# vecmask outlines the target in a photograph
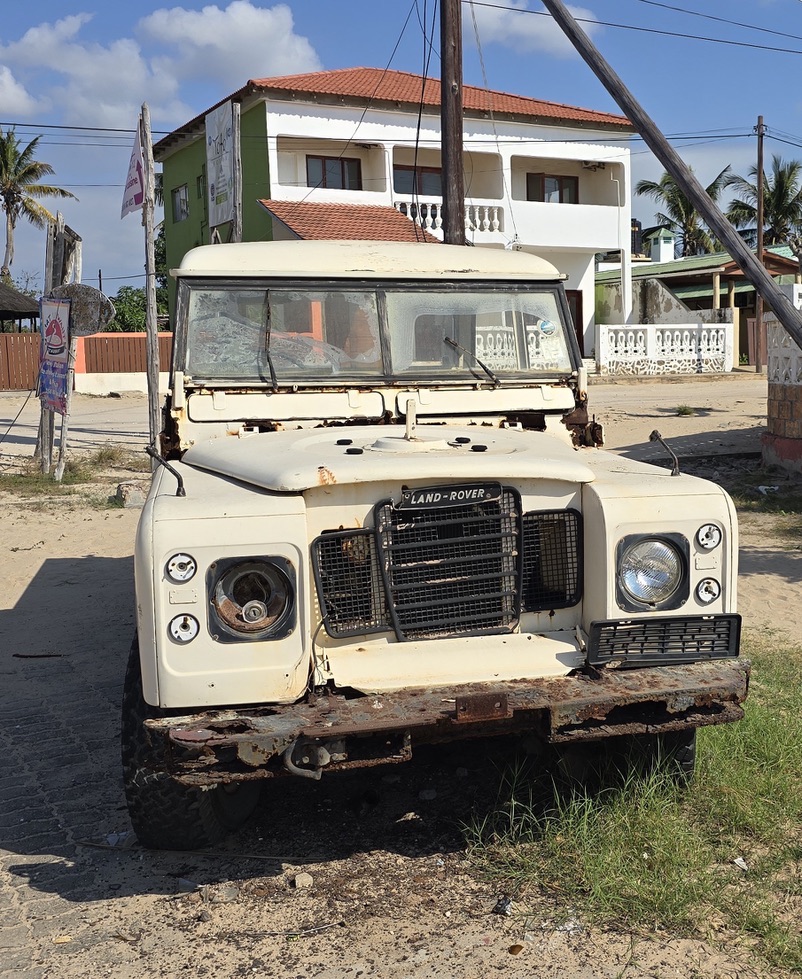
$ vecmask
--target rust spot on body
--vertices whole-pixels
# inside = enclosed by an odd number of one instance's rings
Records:
[[[331,485],[337,482],[335,475],[325,466],[318,466],[318,478],[320,485]]]

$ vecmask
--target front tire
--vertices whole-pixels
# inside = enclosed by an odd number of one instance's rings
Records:
[[[695,774],[697,734],[696,729],[683,730],[666,732],[662,734],[624,737],[617,753],[617,761],[619,769],[626,768],[627,772],[635,771],[648,775],[658,772],[666,775],[680,785],[689,785]]]
[[[166,759],[163,745],[152,741],[143,723],[145,719],[164,716],[164,711],[146,704],[143,697],[138,641],[135,635],[132,645],[126,673],[122,705],[121,750],[125,794],[130,818],[135,834],[144,847],[155,849],[191,850],[210,846],[220,842],[226,835],[242,826],[255,809],[259,795],[259,783],[243,783],[236,786],[219,786],[206,790],[186,787],[175,780],[165,771]]]

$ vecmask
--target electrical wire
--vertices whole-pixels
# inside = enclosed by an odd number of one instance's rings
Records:
[[[677,38],[684,40],[694,40],[728,46],[779,53],[802,55],[802,50],[744,42],[694,34],[676,32],[581,17],[575,17],[576,22],[596,26],[602,26],[616,29]],[[487,0],[462,0],[474,5],[519,14],[550,17],[549,12],[532,10],[518,7],[509,7],[502,4],[492,3]]]
[[[392,51],[371,95],[368,99],[352,134],[345,142],[343,149],[337,159],[341,160],[348,147],[352,144],[383,80],[390,67],[403,38],[412,15],[413,10],[417,7],[417,0],[413,1]],[[299,201],[293,205],[290,214],[294,213],[298,205],[303,204],[317,187],[310,187],[307,194]],[[296,186],[308,186],[299,182]]]
[[[513,229],[513,238],[508,240],[509,245],[518,240],[518,235],[512,196],[507,185],[506,168],[501,168],[504,199],[507,201],[507,206]],[[471,15],[475,38],[479,55],[480,64],[485,90],[489,92],[489,86],[479,30],[473,5],[471,5]],[[496,148],[500,145],[496,128],[495,118],[491,104],[490,111],[490,117],[493,130]],[[472,177],[475,172],[472,168]]]
[[[18,420],[31,398],[34,394],[36,390],[32,390],[27,393],[26,398],[16,415],[0,438],[0,444],[3,443]],[[9,468],[12,463],[9,463],[5,468]]]
[[[781,37],[802,40],[802,35],[797,35],[782,31],[766,28],[729,19],[718,16],[671,5],[657,0],[635,0],[647,5],[661,8],[713,21]]]

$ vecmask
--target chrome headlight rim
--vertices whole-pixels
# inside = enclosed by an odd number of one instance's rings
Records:
[[[648,611],[676,609],[685,604],[690,594],[689,557],[690,549],[687,537],[678,533],[656,533],[652,534],[632,534],[624,537],[618,542],[616,558],[616,597],[619,607],[627,611]],[[646,584],[641,583],[650,573],[653,578],[650,594]]]
[[[210,634],[213,640],[223,643],[237,643],[259,641],[273,641],[284,638],[296,629],[297,615],[297,576],[293,564],[284,557],[273,555],[245,555],[215,560],[210,564],[207,574],[207,600]]]

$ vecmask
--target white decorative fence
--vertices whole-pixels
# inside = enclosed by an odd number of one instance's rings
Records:
[[[466,204],[464,208],[465,214],[465,227],[467,232],[492,232],[503,231],[503,208],[496,205]],[[393,206],[401,213],[408,217],[420,226],[433,233],[442,232],[442,204],[410,201],[396,201]]]
[[[597,360],[600,372],[604,374],[655,376],[669,374],[725,373],[733,369],[733,343],[732,324],[697,324],[683,324],[597,325]]]

